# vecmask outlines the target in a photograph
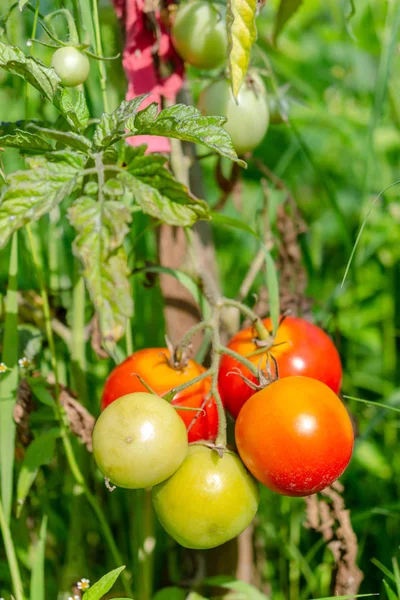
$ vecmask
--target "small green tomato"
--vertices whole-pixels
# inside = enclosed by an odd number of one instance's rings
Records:
[[[186,456],[188,449],[187,433],[184,423],[173,407],[161,397],[149,393],[139,392],[123,396],[108,406],[100,415],[95,425],[93,433],[93,452],[97,465],[104,476],[116,485],[123,488],[134,489],[151,487],[167,479],[179,468]]]
[[[168,533],[182,546],[195,549],[206,549],[218,546],[237,536],[250,524],[257,511],[259,500],[259,489],[256,481],[248,472],[239,457],[234,452],[226,451],[221,459],[215,450],[200,444],[194,444],[189,447],[187,458],[172,477],[153,488],[152,496],[155,510],[161,523]]]
[[[222,80],[216,81],[207,87],[201,92],[199,100],[199,109],[207,116],[217,115],[226,117],[227,121],[224,127],[231,136],[233,145],[238,155],[242,155],[255,149],[262,141],[267,131],[269,123],[269,112],[266,89],[261,79],[257,75],[253,74],[245,80],[240,89],[236,103],[231,88],[230,80]]]
[[[222,66],[226,60],[228,47],[225,20],[221,18],[220,11],[221,7],[207,1],[195,0],[179,7],[176,14],[172,31],[172,40],[175,48],[181,57],[190,64],[201,69],[212,69]]]
[[[61,84],[67,87],[74,87],[85,82],[89,74],[90,66],[89,60],[86,54],[80,51],[76,48],[72,46],[65,46],[67,47],[62,47],[55,51],[52,57],[51,65],[61,80]]]

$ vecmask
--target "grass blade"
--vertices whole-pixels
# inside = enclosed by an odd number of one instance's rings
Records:
[[[9,524],[11,512],[13,492],[13,478],[15,435],[16,427],[13,417],[13,411],[16,400],[18,381],[18,345],[14,341],[18,339],[17,324],[18,317],[17,292],[18,284],[17,280],[18,264],[18,243],[17,234],[13,235],[9,268],[8,289],[6,299],[6,311],[3,344],[2,362],[8,367],[9,371],[0,376],[0,459],[1,485],[1,495],[5,521]]]
[[[30,600],[45,600],[45,554],[46,538],[48,518],[46,514],[43,518],[40,530],[39,538],[35,550],[35,557],[31,576],[30,593]]]
[[[18,564],[11,534],[8,523],[7,523],[1,500],[0,501],[0,530],[2,534],[6,554],[11,576],[15,600],[24,600],[24,596],[21,578]]]

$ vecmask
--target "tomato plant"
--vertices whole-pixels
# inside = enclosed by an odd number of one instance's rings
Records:
[[[185,61],[194,66],[201,69],[213,69],[222,66],[227,56],[227,38],[225,20],[221,18],[220,6],[205,1],[195,1],[178,7],[172,30],[172,39],[176,50]]]
[[[109,376],[104,387],[102,398],[102,409],[121,396],[133,392],[148,391],[139,378],[143,380],[161,397],[173,388],[190,381],[205,371],[204,367],[192,360],[188,360],[184,366],[175,368],[171,363],[171,354],[167,348],[148,348],[137,351],[114,369]],[[189,443],[200,439],[215,440],[218,428],[218,415],[215,400],[211,397],[204,403],[210,392],[210,377],[199,382],[178,393],[172,401],[173,406],[197,409],[203,408],[203,412],[188,411],[176,409],[188,429]]]
[[[93,451],[96,462],[100,470],[111,482],[120,487],[132,489],[151,487],[164,480],[174,473],[181,464],[187,453],[188,446],[186,430],[182,421],[168,402],[153,394],[140,392],[122,396],[105,409],[98,418],[93,431]]]
[[[60,48],[54,52],[51,62],[51,65],[61,80],[61,84],[67,87],[74,87],[85,82],[89,74],[90,68],[90,64],[87,55],[73,46],[66,46]]]
[[[227,121],[224,126],[230,135],[236,151],[239,155],[252,151],[261,143],[267,131],[269,123],[269,112],[266,89],[262,81],[258,76],[253,74],[245,80],[238,94],[237,103],[232,93],[230,80],[217,80],[202,91],[199,98],[199,108],[205,115],[220,115],[226,117]]]
[[[287,316],[281,321],[271,348],[264,353],[260,354],[260,349],[255,340],[256,336],[253,327],[245,328],[232,338],[228,345],[230,349],[249,359],[252,363],[265,369],[269,359],[269,366],[275,375],[274,363],[268,358],[268,352],[276,359],[280,377],[286,377],[294,375],[301,375],[320,380],[338,394],[342,379],[342,369],[340,357],[336,348],[329,336],[319,327],[301,318]],[[256,383],[257,379],[247,368],[230,356],[225,355],[221,362],[219,376],[219,389],[224,404],[230,413],[236,418],[244,403],[256,392],[244,381],[243,376]],[[272,332],[272,325],[270,319],[265,319],[264,324],[267,329]],[[239,373],[234,371],[238,369]]]
[[[259,495],[257,483],[247,471],[238,456],[234,452],[226,451],[222,458],[211,448],[198,444],[190,445],[187,458],[173,476],[153,489],[152,493],[154,506],[160,522],[170,535],[184,547],[202,549],[215,547],[235,537],[249,525],[256,513],[258,507]]]
[[[248,400],[240,412],[235,427],[235,434],[238,451],[246,466],[255,477],[273,491],[290,496],[302,496],[312,494],[323,489],[334,482],[348,466],[352,453],[354,437],[351,421],[346,409],[336,394],[322,382],[304,376],[292,376],[276,381],[257,393]]]

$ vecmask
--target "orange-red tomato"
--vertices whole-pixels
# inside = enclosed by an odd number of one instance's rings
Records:
[[[236,422],[235,434],[238,451],[245,465],[256,478],[271,490],[289,496],[303,496],[312,494],[323,489],[334,482],[348,466],[352,452],[354,440],[353,428],[348,413],[337,395],[323,383],[311,378],[299,376],[293,376],[278,380],[252,396],[243,407]]]
[[[170,352],[165,348],[146,348],[134,353],[112,371],[105,384],[102,397],[102,409],[118,398],[130,393],[148,391],[136,375],[140,376],[153,390],[157,394],[161,396],[176,387],[193,379],[205,371],[204,367],[190,359],[186,366],[180,369],[175,369],[169,364]],[[200,440],[215,440],[218,429],[218,410],[214,399],[210,398],[203,408],[206,414],[193,411],[177,410],[188,430],[189,443]],[[212,384],[209,377],[177,394],[170,404],[176,406],[196,408],[201,407],[205,398],[209,393]]]
[[[274,345],[269,351],[277,361],[280,378],[297,375],[309,377],[322,381],[336,393],[340,390],[342,378],[342,368],[340,358],[337,350],[329,336],[319,327],[301,318],[287,316],[281,322],[274,340]],[[232,371],[239,369],[241,373],[253,382],[258,381],[247,368],[230,356],[224,355],[221,361],[218,384],[222,400],[228,411],[236,418],[244,404],[255,392],[238,374]],[[259,349],[254,341],[256,334],[253,328],[249,327],[241,331],[229,341],[228,347],[243,356],[247,357],[254,365],[266,368],[267,353],[252,354]],[[269,331],[272,331],[271,319],[265,319],[263,323]],[[273,375],[275,372],[274,365],[269,358],[269,362]]]

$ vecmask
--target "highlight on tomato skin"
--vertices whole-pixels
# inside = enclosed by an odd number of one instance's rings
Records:
[[[293,376],[280,379],[253,395],[245,404],[239,414],[235,427],[235,436],[239,455],[250,472],[262,483],[271,490],[283,495],[294,496],[304,496],[313,494],[332,484],[346,469],[351,459],[354,442],[354,432],[348,412],[338,396],[325,384],[315,379],[301,376]]]
[[[152,491],[153,505],[160,522],[169,534],[183,547],[195,549],[209,549],[220,545],[239,535],[251,522],[255,516],[259,505],[259,486],[253,476],[248,472],[237,454],[226,450],[221,458],[214,450],[200,443],[189,445],[188,455],[179,469],[169,479],[154,487]]]
[[[101,405],[102,410],[118,398],[126,394],[137,392],[148,392],[146,386],[141,382],[140,377],[144,380],[156,394],[162,396],[172,389],[182,384],[190,381],[204,372],[205,368],[193,360],[188,360],[186,366],[176,369],[170,364],[170,351],[166,348],[146,348],[137,351],[120,364],[115,367],[107,379],[103,391]],[[202,439],[214,441],[218,430],[218,413],[215,401],[210,395],[211,385],[211,378],[206,378],[177,394],[171,402],[172,406],[198,409],[202,408],[201,412],[182,410],[177,408],[177,412],[184,422],[188,431],[189,442],[194,442]]]
[[[264,353],[260,353],[260,347],[255,343],[256,333],[252,327],[244,329],[234,336],[228,344],[229,348],[248,358],[256,366],[266,370],[268,352],[276,359],[280,378],[298,375],[314,378],[321,381],[331,388],[334,393],[339,393],[342,380],[342,367],[339,354],[332,340],[321,328],[302,318],[287,316],[281,320],[272,347]],[[257,379],[247,368],[230,356],[224,355],[221,361],[218,384],[222,400],[226,408],[233,417],[237,417],[243,405],[256,391],[248,385],[241,375],[257,384]],[[268,318],[263,321],[266,328],[272,332],[272,321]],[[270,358],[269,367],[275,375],[274,364]]]

